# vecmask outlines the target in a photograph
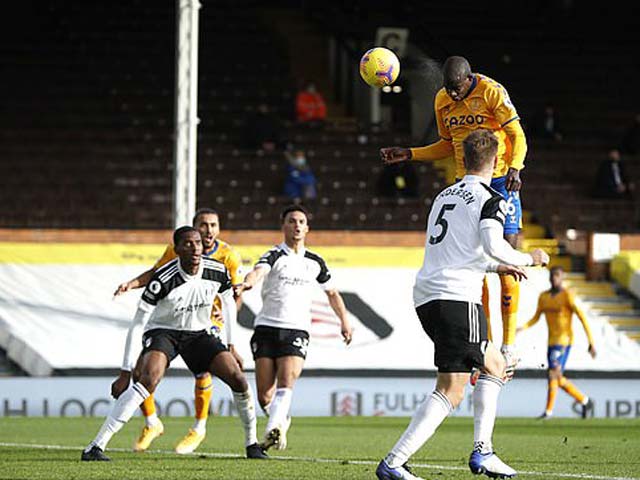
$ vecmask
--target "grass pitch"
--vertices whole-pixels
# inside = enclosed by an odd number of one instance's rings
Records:
[[[79,462],[81,450],[94,436],[103,420],[99,418],[0,418],[0,479],[22,480],[125,479],[147,480],[184,479],[373,479],[377,462],[395,442],[408,423],[408,418],[294,418],[289,435],[289,448],[282,452],[271,450],[272,459],[268,461],[245,460],[241,427],[237,418],[210,418],[207,437],[195,455],[181,456],[172,453],[173,447],[186,432],[192,420],[187,418],[165,418],[165,435],[154,442],[149,452],[134,455],[130,449],[143,423],[137,416],[112,440],[107,451],[113,462]],[[494,443],[500,456],[519,472],[519,478],[544,479],[640,480],[640,420],[591,419],[587,420],[557,419],[544,422],[528,419],[498,419]],[[428,479],[473,479],[466,465],[472,442],[472,419],[449,418],[432,439],[413,457],[414,473]],[[264,419],[260,419],[259,432],[264,428]]]

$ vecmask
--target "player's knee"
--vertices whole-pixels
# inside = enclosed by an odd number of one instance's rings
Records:
[[[273,396],[273,392],[272,391],[260,392],[259,390],[258,395],[258,401],[261,407],[264,407],[270,404],[272,400]]]
[[[160,381],[161,376],[154,372],[144,371],[139,374],[137,381],[142,384],[149,393],[153,393],[157,387]]]
[[[229,378],[228,384],[231,389],[235,392],[244,392],[248,390],[249,386],[245,376],[241,370],[238,369],[232,373]]]
[[[448,399],[454,409],[458,407],[462,401],[464,397],[464,386],[461,387],[457,386],[453,386],[449,388],[442,392]]]

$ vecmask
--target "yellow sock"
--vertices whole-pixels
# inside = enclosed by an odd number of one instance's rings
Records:
[[[148,417],[153,415],[157,412],[156,411],[155,403],[153,394],[151,394],[144,400],[140,407],[142,412],[145,417]]]
[[[501,287],[501,309],[503,328],[503,344],[512,346],[515,342],[515,333],[517,325],[517,316],[519,300],[520,286],[518,282],[511,276],[507,275],[500,275]]]
[[[548,392],[546,408],[546,412],[550,414],[553,410],[557,393],[558,385],[558,380],[552,379],[548,383]]]
[[[489,298],[489,293],[488,284],[486,275],[483,280],[482,295],[482,303],[487,323],[488,340],[492,342],[492,333],[490,317]]]
[[[199,420],[203,420],[208,418],[209,408],[212,395],[212,379],[209,374],[205,374],[196,378],[195,387],[195,417]]]
[[[583,404],[586,397],[576,386],[565,377],[562,377],[560,380],[559,385],[562,389],[575,399],[578,402]]]

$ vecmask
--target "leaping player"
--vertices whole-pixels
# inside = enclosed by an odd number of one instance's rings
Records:
[[[469,62],[461,56],[451,56],[444,63],[444,87],[440,89],[435,98],[435,113],[440,139],[431,145],[415,148],[390,147],[381,149],[381,157],[386,164],[404,161],[432,161],[453,156],[456,163],[456,177],[459,181],[465,174],[462,143],[469,133],[478,129],[492,130],[498,140],[497,160],[490,186],[501,194],[507,203],[503,237],[516,249],[522,221],[522,212],[519,193],[522,183],[519,172],[523,169],[527,147],[525,135],[519,121],[519,116],[505,88],[499,83],[484,75],[472,72]],[[500,276],[503,331],[503,343],[501,349],[507,361],[507,369],[512,372],[517,361],[514,350],[515,334],[519,296],[519,284],[511,275]],[[483,287],[483,303],[488,320],[488,291],[485,279]]]

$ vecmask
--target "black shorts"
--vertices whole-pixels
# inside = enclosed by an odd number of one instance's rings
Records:
[[[297,356],[306,359],[307,352],[309,341],[309,335],[307,331],[301,330],[280,328],[264,326],[257,326],[251,339],[251,346],[254,360],[261,357],[276,358],[287,356]]]
[[[145,332],[143,336],[143,348],[142,355],[149,351],[160,351],[166,354],[169,363],[179,354],[194,375],[209,371],[212,359],[221,352],[228,351],[227,347],[216,337],[210,334],[208,330],[194,331],[186,331],[157,328]]]
[[[434,362],[440,372],[446,373],[469,372],[474,368],[480,368],[484,366],[484,355],[488,344],[487,329],[487,323],[482,305],[462,301],[440,300],[434,300],[415,308],[423,328],[434,344],[435,348]]]

